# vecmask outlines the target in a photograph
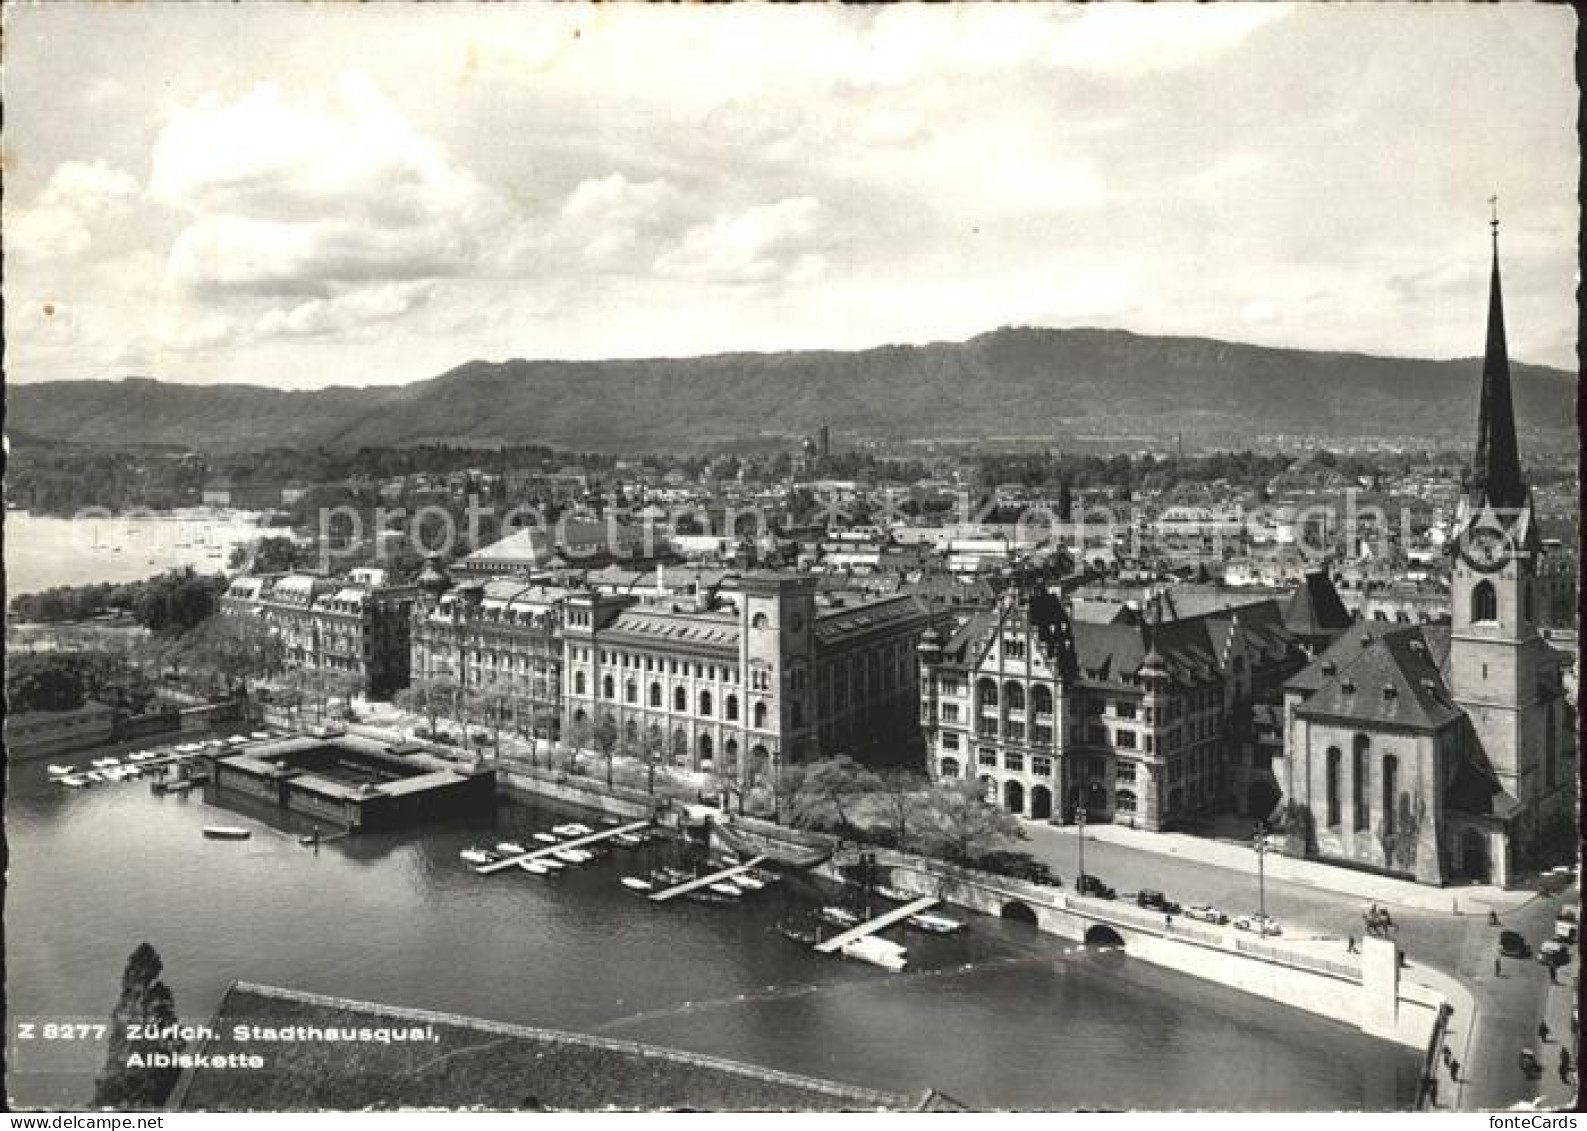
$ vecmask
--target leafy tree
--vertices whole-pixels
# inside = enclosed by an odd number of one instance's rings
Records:
[[[917,830],[921,816],[929,810],[929,784],[923,775],[907,769],[893,768],[872,776],[877,790],[876,796],[889,818],[896,847],[905,851]]]
[[[476,698],[477,705],[491,730],[494,754],[499,758],[501,733],[505,723],[515,710],[515,700],[510,685],[500,678],[493,677],[484,684]]]
[[[594,734],[594,727],[587,717],[575,717],[567,726],[565,749],[565,768],[570,772],[578,773],[580,752],[592,745]]]
[[[836,828],[842,832],[854,827],[849,815],[849,805],[863,795],[875,791],[876,781],[874,774],[847,755],[839,755],[810,764],[805,768],[799,793],[793,799],[793,814],[796,824],[810,825],[819,821],[824,811],[830,809],[834,815]]]
[[[645,767],[647,792],[655,794],[656,768],[666,760],[666,743],[664,735],[659,726],[652,724],[642,734],[634,754]]]
[[[203,622],[183,637],[182,646],[189,664],[210,672],[222,681],[228,694],[247,697],[249,682],[280,671],[284,662],[284,647],[280,638],[266,625],[252,618],[229,616],[215,616]]]
[[[160,977],[164,964],[150,943],[143,942],[131,953],[122,977],[120,997],[111,1014],[109,1044],[105,1066],[96,1083],[92,1106],[122,1109],[158,1107],[163,1104],[180,1073],[178,1068],[137,1067],[127,1063],[134,1054],[145,1056],[180,1053],[185,1043],[174,1031],[177,1021],[172,992]],[[142,1034],[156,1033],[155,1039],[130,1040],[128,1031],[135,1026]]]
[[[1010,842],[1024,839],[1026,834],[1018,819],[985,801],[978,781],[960,779],[936,783],[929,793],[923,838],[929,850],[961,863],[972,863],[981,855],[1003,848]]]
[[[613,783],[613,762],[615,753],[620,741],[620,734],[617,723],[610,714],[603,714],[594,729],[593,737],[595,745],[604,762],[606,783],[609,789]]]
[[[398,692],[394,700],[401,711],[422,715],[426,719],[429,734],[433,736],[437,733],[438,719],[441,711],[449,708],[455,701],[457,690],[457,682],[448,676],[433,676],[414,679],[409,687]]]

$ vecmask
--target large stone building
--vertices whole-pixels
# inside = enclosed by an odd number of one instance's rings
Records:
[[[978,777],[989,800],[1018,815],[1071,819],[1082,807],[1090,820],[1112,820],[1154,830],[1200,813],[1230,808],[1265,817],[1278,798],[1265,757],[1269,748],[1256,741],[1252,706],[1277,697],[1279,686],[1304,663],[1304,654],[1284,622],[1285,609],[1268,599],[1163,621],[1161,600],[1142,618],[1100,623],[1072,619],[1059,596],[1043,586],[1018,585],[1005,592],[994,609],[975,614],[947,639],[929,631],[921,643],[922,720],[934,779]]]
[[[690,601],[649,601],[592,592],[570,594],[565,610],[565,727],[575,731],[610,725],[629,747],[659,744],[671,764],[752,781],[778,766],[841,753],[877,763],[904,761],[919,753],[914,723],[918,693],[914,654],[930,618],[923,604],[911,596],[860,598],[817,594],[817,579],[806,574],[750,573]]]
[[[1505,883],[1550,852],[1552,837],[1568,852],[1576,776],[1575,720],[1562,686],[1561,657],[1539,636],[1541,538],[1519,461],[1495,242],[1473,477],[1461,506],[1453,540],[1449,626],[1397,625],[1366,621],[1343,634],[1286,688],[1286,751],[1279,777],[1293,814],[1307,823],[1318,855],[1437,883],[1458,877]]]
[[[282,641],[284,662],[289,669],[313,673],[339,673],[355,678],[359,694],[382,700],[409,683],[409,625],[417,588],[388,584],[384,570],[362,567],[339,579],[310,574],[241,575],[232,581],[218,603],[221,614],[255,618],[270,627]]]

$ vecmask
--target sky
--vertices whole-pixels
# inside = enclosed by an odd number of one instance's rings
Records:
[[[1578,155],[1571,10],[1545,5],[1272,5],[646,6],[55,3],[4,7],[5,317],[8,381],[148,376],[170,381],[304,387],[406,383],[474,359],[640,357],[959,340],[1003,326],[1102,327],[1403,356],[1468,357],[1482,352],[1492,197],[1497,194],[1511,357],[1574,370]]]

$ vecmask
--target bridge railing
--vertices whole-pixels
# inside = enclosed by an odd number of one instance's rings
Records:
[[[1348,963],[1277,945],[1237,937],[1234,941],[1238,951],[1279,963],[1357,982],[1363,980],[1359,964]]]

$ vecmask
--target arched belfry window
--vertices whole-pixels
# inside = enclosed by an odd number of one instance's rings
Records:
[[[1471,594],[1471,618],[1472,622],[1494,621],[1498,620],[1496,592],[1492,583],[1485,580],[1475,586]]]

